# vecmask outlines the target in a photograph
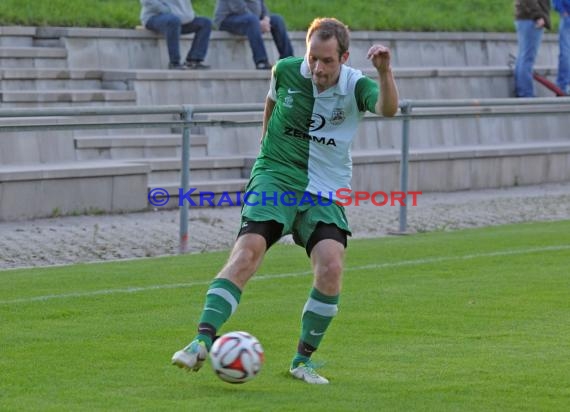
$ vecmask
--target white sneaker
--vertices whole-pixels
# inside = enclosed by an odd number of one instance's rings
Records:
[[[178,351],[173,355],[172,359],[172,363],[180,368],[184,368],[188,370],[197,371],[201,368],[208,355],[208,351],[207,350],[204,342],[196,340],[193,340],[188,346],[183,349]]]
[[[325,378],[317,373],[314,367],[311,362],[305,363],[301,363],[295,368],[290,368],[290,374],[294,377],[298,379],[302,380],[310,384],[327,384],[330,382]]]

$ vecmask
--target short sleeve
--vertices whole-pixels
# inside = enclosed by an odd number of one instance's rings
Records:
[[[380,95],[378,83],[369,77],[364,76],[357,81],[355,89],[355,96],[357,103],[359,111],[363,112],[367,111],[375,113],[375,107]]]

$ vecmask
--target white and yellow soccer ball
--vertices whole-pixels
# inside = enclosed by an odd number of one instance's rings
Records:
[[[244,383],[250,381],[259,373],[264,362],[264,352],[259,340],[247,332],[239,331],[233,331],[225,334],[216,339],[211,349],[210,354],[211,364],[217,376],[222,380],[229,383],[238,384]]]

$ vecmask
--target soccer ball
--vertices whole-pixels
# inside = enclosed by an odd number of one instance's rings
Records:
[[[259,372],[264,361],[264,353],[261,345],[257,338],[246,332],[239,331],[227,333],[216,339],[211,349],[210,354],[211,364],[217,376],[223,381],[236,384],[240,383],[244,383],[254,378]]]

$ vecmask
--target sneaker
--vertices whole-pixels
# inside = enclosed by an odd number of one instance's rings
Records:
[[[302,380],[310,384],[327,384],[330,382],[325,378],[317,373],[314,366],[311,361],[306,363],[301,363],[295,368],[290,368],[290,373],[294,378]]]
[[[208,65],[203,64],[201,61],[186,61],[184,65],[186,69],[193,70],[205,70],[210,69],[210,66]]]
[[[188,346],[183,349],[178,351],[173,355],[172,359],[172,363],[180,368],[184,368],[188,370],[197,371],[201,368],[208,355],[208,351],[207,350],[204,342],[196,340],[193,340]]]
[[[178,63],[169,63],[168,68],[170,70],[184,70],[187,68],[183,65]]]
[[[271,70],[273,66],[266,61],[263,61],[256,64],[256,69],[259,70]]]

